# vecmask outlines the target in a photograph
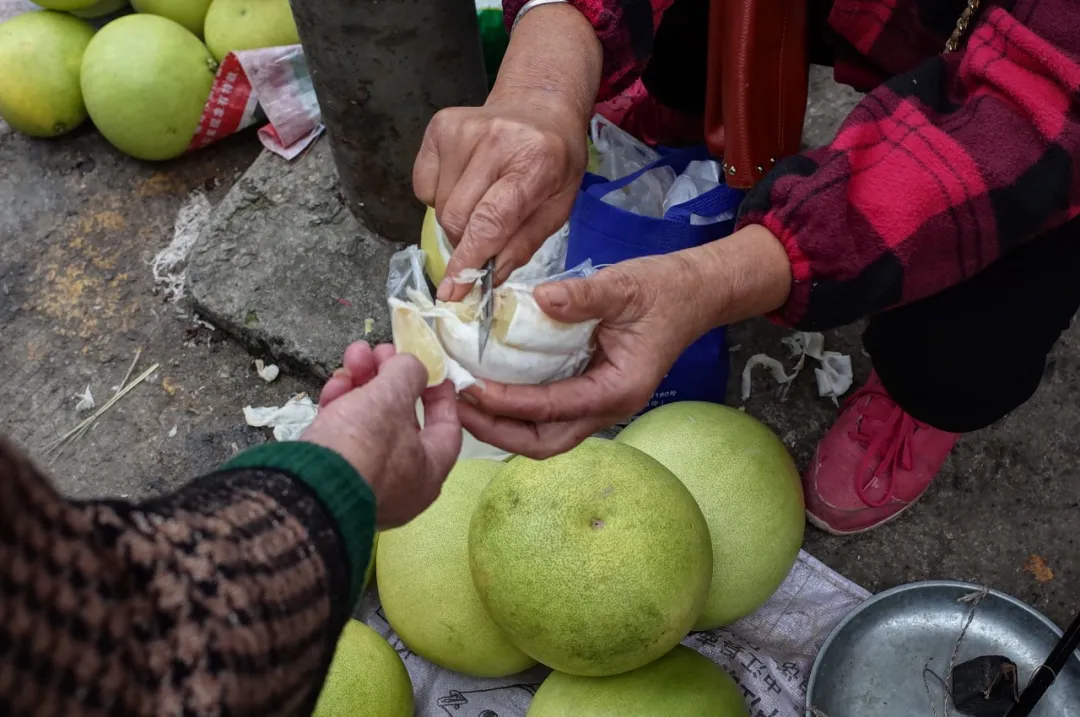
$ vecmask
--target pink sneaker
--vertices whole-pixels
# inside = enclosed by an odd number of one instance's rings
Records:
[[[803,480],[808,518],[813,525],[833,535],[859,534],[878,527],[897,517],[917,501],[927,489],[958,440],[960,435],[935,429],[905,413],[889,396],[874,371],[867,383],[846,402],[837,421],[819,444]]]

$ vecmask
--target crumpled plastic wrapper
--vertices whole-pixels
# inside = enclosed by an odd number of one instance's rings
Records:
[[[454,280],[473,284],[472,292],[461,302],[433,301],[423,271],[425,256],[418,247],[408,247],[391,257],[387,290],[395,346],[401,351],[416,355],[428,369],[432,384],[450,378],[458,392],[487,379],[503,383],[542,384],[578,375],[587,366],[593,351],[592,336],[599,320],[570,324],[555,321],[541,311],[532,294],[533,288],[542,282],[590,276],[594,271],[590,262],[552,276],[523,281],[508,281],[495,289],[492,331],[481,362],[478,355],[480,323],[478,318],[481,296],[480,281],[483,271],[466,272]]]
[[[254,408],[246,405],[243,410],[246,423],[253,427],[272,427],[275,440],[283,442],[298,440],[305,429],[314,421],[318,411],[317,407],[305,393],[294,397],[280,407],[264,407]]]
[[[682,174],[677,175],[671,167],[661,166],[648,171],[621,189],[612,191],[603,197],[602,201],[631,213],[660,219],[673,207],[687,202],[722,185],[720,163],[714,160],[698,160],[690,163]],[[595,115],[590,124],[590,158],[589,171],[612,181],[636,172],[661,158],[660,154],[600,115]],[[691,216],[691,224],[704,225],[732,219],[734,210],[715,217]]]

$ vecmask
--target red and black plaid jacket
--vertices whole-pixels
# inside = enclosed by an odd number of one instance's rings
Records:
[[[838,37],[835,79],[871,91],[851,113],[830,145],[782,161],[745,200],[739,224],[761,223],[782,241],[792,262],[794,284],[788,303],[778,315],[785,323],[805,329],[829,328],[936,293],[969,277],[1014,248],[1080,214],[1080,0],[986,0],[958,53],[941,54],[965,0],[835,0],[828,23]],[[571,0],[594,24],[605,51],[601,101],[630,85],[645,68],[659,19],[674,0]],[[506,0],[504,8],[511,19],[525,0]]]

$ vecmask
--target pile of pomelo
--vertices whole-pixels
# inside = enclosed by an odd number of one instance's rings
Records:
[[[793,566],[804,535],[803,498],[798,473],[784,445],[770,429],[743,413],[720,405],[688,402],[659,407],[640,418],[612,441],[593,438],[567,453],[541,462],[518,457],[506,462],[459,460],[437,501],[411,524],[380,534],[374,571],[386,620],[410,651],[441,667],[476,677],[507,677],[540,663],[553,669],[532,701],[527,717],[748,717],[742,691],[720,667],[680,643],[690,633],[725,626],[755,611],[776,591]],[[413,698],[395,651],[383,650],[381,656],[336,666],[322,694],[323,703],[352,707],[315,712],[322,717],[389,717],[411,713]],[[401,711],[369,709],[364,695],[372,678],[392,687]]]
[[[45,10],[26,12],[0,24],[0,117],[16,130],[35,137],[53,137],[70,132],[89,118],[109,143],[128,154],[142,160],[167,160],[182,154],[190,145],[210,94],[218,63],[231,51],[295,44],[300,42],[288,0],[130,0],[137,14],[126,14],[108,22],[98,31],[88,21],[126,10],[129,0],[36,0]]]

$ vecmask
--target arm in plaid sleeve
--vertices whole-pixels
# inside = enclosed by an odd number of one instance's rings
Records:
[[[603,64],[601,85],[596,101],[602,102],[619,94],[640,77],[651,53],[656,29],[664,12],[675,0],[569,0],[569,4],[575,7],[587,18],[594,28],[603,48]],[[506,0],[503,4],[506,23],[508,29],[527,0]]]
[[[262,446],[239,456],[217,473],[199,479],[174,494],[137,504],[118,501],[71,502],[59,496],[28,460],[0,438],[0,714],[10,717],[46,714],[72,717],[233,714],[257,716],[310,714],[342,628],[355,602],[369,554],[375,514],[372,492],[344,459],[324,448],[300,442]]]
[[[792,265],[792,291],[778,318],[801,329],[827,328],[934,294],[971,276],[1011,249],[1080,213],[1080,174],[1074,170],[1080,151],[1080,20],[1073,5],[1063,0],[1016,0],[1011,11],[989,5],[961,52],[938,56],[874,89],[850,114],[831,145],[782,161],[745,201],[739,225],[762,224],[782,242]]]

